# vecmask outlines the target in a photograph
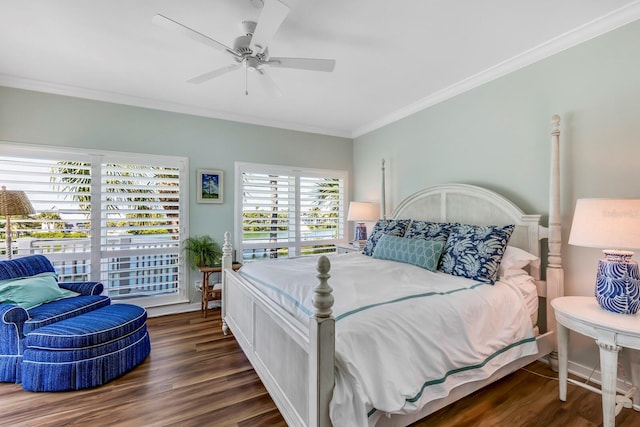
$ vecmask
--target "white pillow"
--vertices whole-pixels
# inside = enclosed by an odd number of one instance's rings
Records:
[[[523,269],[529,265],[539,268],[540,266],[540,259],[536,256],[519,248],[511,246],[507,246],[499,267],[499,277],[505,277],[521,275],[523,271]]]
[[[537,289],[533,278],[527,274],[526,270],[518,269],[513,269],[509,272],[514,272],[519,271],[520,275],[513,275],[505,278],[505,281],[508,281],[516,286],[522,295],[525,301],[531,317],[531,321],[534,326],[537,324],[538,316],[538,309],[539,307]]]

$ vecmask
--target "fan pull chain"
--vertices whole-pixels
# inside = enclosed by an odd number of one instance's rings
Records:
[[[248,71],[246,67],[245,68],[245,95],[248,96]]]

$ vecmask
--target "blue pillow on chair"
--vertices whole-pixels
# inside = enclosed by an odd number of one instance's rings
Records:
[[[75,292],[60,288],[57,281],[57,277],[55,273],[47,272],[28,277],[4,280],[0,281],[0,303],[11,304],[15,304],[27,309],[29,309],[44,303],[72,296],[78,296],[79,294]]]

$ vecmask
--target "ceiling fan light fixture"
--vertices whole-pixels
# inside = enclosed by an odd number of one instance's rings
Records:
[[[248,71],[253,71],[257,70],[260,63],[258,59],[254,57],[246,57],[245,62],[245,66]]]

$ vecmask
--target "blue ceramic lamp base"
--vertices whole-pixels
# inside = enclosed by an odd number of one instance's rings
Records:
[[[358,223],[355,229],[355,233],[354,240],[357,241],[366,241],[367,239],[367,230],[365,225],[362,221],[362,223]]]
[[[633,252],[623,251],[610,251],[605,251],[606,258],[599,261],[595,293],[596,298],[601,307],[605,310],[616,313],[625,314],[636,314],[640,308],[640,275],[638,265],[635,261],[631,259]]]

